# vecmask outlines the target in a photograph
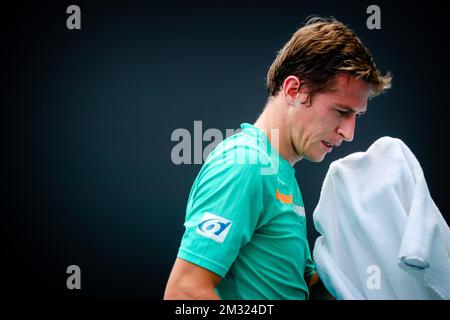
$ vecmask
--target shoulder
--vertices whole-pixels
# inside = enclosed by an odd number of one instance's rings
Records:
[[[223,168],[228,168],[242,172],[250,173],[256,173],[266,166],[271,163],[271,158],[268,152],[266,143],[258,136],[253,134],[249,134],[242,131],[222,141],[210,154],[206,160],[205,166],[219,166]]]

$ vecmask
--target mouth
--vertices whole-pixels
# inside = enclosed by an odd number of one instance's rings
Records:
[[[327,153],[331,152],[333,148],[333,144],[328,143],[325,141],[321,141],[323,146],[324,146],[324,148]]]

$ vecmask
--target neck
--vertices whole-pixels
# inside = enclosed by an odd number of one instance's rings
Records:
[[[273,148],[286,160],[293,166],[302,159],[295,152],[291,140],[289,124],[285,106],[275,98],[270,98],[264,110],[255,123],[254,126],[260,129],[265,133]]]

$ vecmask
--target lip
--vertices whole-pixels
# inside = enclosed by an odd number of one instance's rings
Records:
[[[329,147],[324,143],[326,142],[322,141],[321,142],[326,152],[329,153],[332,151],[333,147]]]

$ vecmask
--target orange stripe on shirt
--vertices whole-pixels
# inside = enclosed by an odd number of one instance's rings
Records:
[[[293,196],[291,195],[286,195],[279,192],[277,188],[276,190],[276,199],[285,204],[292,204],[293,202]]]

